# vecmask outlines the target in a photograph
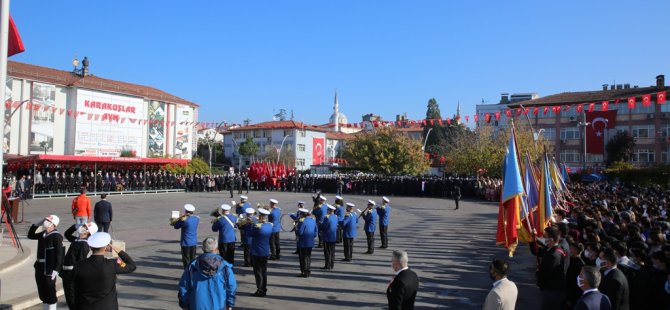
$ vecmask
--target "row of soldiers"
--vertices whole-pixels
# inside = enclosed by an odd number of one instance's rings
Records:
[[[336,196],[334,205],[328,204],[325,196],[319,194],[313,197],[314,205],[311,210],[305,208],[305,203],[299,200],[297,212],[288,214],[292,220],[296,243],[296,250],[293,254],[298,254],[300,263],[300,277],[309,277],[311,273],[311,252],[314,247],[323,248],[325,261],[324,270],[333,270],[335,262],[335,244],[343,243],[344,261],[352,261],[354,240],[357,234],[357,225],[359,220],[363,218],[367,244],[366,254],[374,254],[374,236],[378,225],[382,243],[381,248],[388,248],[388,228],[391,209],[388,198],[382,197],[381,206],[370,199],[364,211],[356,209],[353,203],[344,203],[342,196]],[[254,209],[248,201],[248,197],[241,194],[239,203],[233,201],[233,206],[225,204],[210,214],[213,218],[211,230],[218,233],[219,253],[230,264],[235,265],[235,250],[238,237],[243,249],[243,267],[253,267],[257,288],[253,296],[264,297],[267,292],[267,260],[281,260],[281,250],[279,234],[282,230],[281,222],[282,212],[277,199],[270,199],[268,205]],[[184,208],[184,214],[171,220],[173,227],[181,230],[181,242],[182,262],[185,269],[196,258],[197,232],[200,219],[195,213],[195,207],[188,203]]]

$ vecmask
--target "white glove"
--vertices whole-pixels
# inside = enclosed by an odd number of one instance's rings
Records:
[[[59,273],[58,272],[54,270],[53,272],[52,270],[51,276],[51,280],[55,280]]]

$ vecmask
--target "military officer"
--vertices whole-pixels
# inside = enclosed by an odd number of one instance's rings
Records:
[[[343,261],[351,261],[353,252],[353,245],[356,234],[358,219],[358,215],[352,209],[356,206],[352,203],[346,203],[346,211],[344,215],[343,220],[339,223],[343,231],[344,253],[345,259],[344,257]]]
[[[278,201],[275,199],[270,199],[270,213],[268,219],[273,224],[272,233],[270,240],[270,249],[271,253],[270,256],[270,260],[280,260],[280,240],[279,236],[281,229],[281,221],[280,223],[281,215],[281,208],[278,207]]]
[[[378,215],[374,208],[376,204],[373,200],[368,200],[367,209],[363,212],[361,216],[363,217],[365,223],[364,226],[364,230],[366,234],[368,250],[364,254],[374,254],[374,233],[376,229],[376,224]]]
[[[67,304],[70,309],[75,309],[75,303],[74,305],[75,296],[73,276],[74,264],[87,258],[90,251],[87,241],[88,237],[98,231],[98,227],[93,221],[77,227],[76,223],[69,228],[69,229],[65,231],[64,236],[70,243],[68,250],[64,257],[62,271],[60,275],[63,281],[63,286]]]
[[[199,217],[193,214],[195,210],[194,206],[190,204],[186,204],[184,207],[185,213],[174,223],[174,229],[181,229],[181,243],[182,261],[184,269],[188,267],[192,261],[196,258],[197,236],[197,230],[199,222]]]
[[[28,234],[28,238],[32,240],[37,240],[37,260],[34,265],[35,271],[35,278],[39,297],[43,304],[45,309],[57,309],[56,278],[61,270],[63,261],[63,244],[62,246],[63,236],[56,230],[59,223],[59,217],[55,215],[50,215],[31,225]]]
[[[340,196],[335,196],[335,205],[336,211],[335,209],[334,214],[338,217],[338,221],[342,221],[344,219],[345,209],[343,201],[343,198]],[[338,225],[337,232],[337,239],[336,243],[340,243],[342,242],[343,232],[342,227]]]
[[[297,243],[301,273],[299,277],[309,277],[311,273],[311,254],[314,244],[314,240],[318,233],[316,222],[313,217],[309,216],[309,210],[301,207],[298,211],[300,217],[296,226],[296,234],[298,237],[298,243]]]
[[[376,208],[377,213],[379,218],[379,231],[381,239],[382,244],[380,248],[384,248],[384,249],[388,247],[388,232],[389,218],[391,211],[391,207],[389,204],[390,200],[384,196],[382,198],[382,205]]]
[[[322,231],[324,246],[325,266],[321,269],[332,270],[334,266],[335,245],[337,238],[337,229],[339,221],[338,217],[334,213],[336,207],[328,205],[328,209],[327,214],[324,219],[322,226]]]
[[[231,206],[227,204],[223,204],[221,207],[220,216],[212,222],[212,232],[219,232],[218,243],[219,254],[230,264],[234,266],[234,260],[236,236],[235,230],[237,229],[237,225],[238,217],[230,214]]]
[[[272,233],[273,224],[267,221],[270,211],[264,208],[258,208],[259,218],[259,223],[254,225],[250,233],[252,238],[251,251],[251,257],[257,290],[252,296],[259,297],[265,297],[267,292],[267,263],[270,252],[269,244]]]

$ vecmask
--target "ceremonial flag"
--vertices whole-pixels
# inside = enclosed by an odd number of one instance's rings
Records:
[[[630,109],[634,109],[636,105],[636,98],[634,97],[629,97],[627,100],[628,108]]]
[[[515,138],[512,128],[512,132],[507,150],[504,163],[503,184],[501,199],[499,205],[498,224],[496,238],[496,244],[501,245],[507,249],[510,257],[512,257],[518,244],[518,231],[520,222],[519,215],[519,208],[521,207],[524,190],[520,170],[516,148]]]
[[[651,95],[647,94],[642,96],[642,105],[645,107],[647,107],[651,105]]]
[[[26,51],[17,28],[11,16],[9,18],[8,41],[7,52],[7,56],[9,57],[14,55]]]
[[[537,218],[538,220],[535,226],[538,234],[541,234],[547,226],[547,224],[550,220],[553,213],[553,208],[551,196],[551,178],[549,168],[549,160],[545,151],[540,183],[539,192],[538,214]]]
[[[537,209],[539,197],[537,182],[533,174],[533,169],[531,166],[530,158],[528,154],[526,154],[526,159],[524,175],[524,188],[526,195],[520,210],[521,225],[519,231],[519,241],[528,243],[533,241],[532,230],[533,221],[532,218],[532,211]]]
[[[595,111],[586,113],[586,123],[587,121],[586,131],[587,153],[596,154],[604,154],[605,130],[615,128],[616,124],[616,120],[617,110],[611,110],[609,111]]]
[[[664,104],[666,101],[666,91],[662,91],[657,93],[657,104]]]

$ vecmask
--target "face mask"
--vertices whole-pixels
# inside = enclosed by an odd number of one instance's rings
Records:
[[[585,250],[584,253],[585,257],[586,257],[590,258],[592,253],[588,250]]]
[[[670,286],[667,280],[664,285],[665,292],[669,294],[670,294]]]
[[[603,267],[602,266],[603,261],[598,257],[595,262],[596,267],[601,268],[599,267]]]
[[[580,289],[583,285],[583,278],[582,280],[581,276],[578,275],[577,278],[577,284],[579,288],[580,286]]]
[[[43,229],[46,230],[52,225],[51,222],[45,221],[44,221],[42,225]]]

